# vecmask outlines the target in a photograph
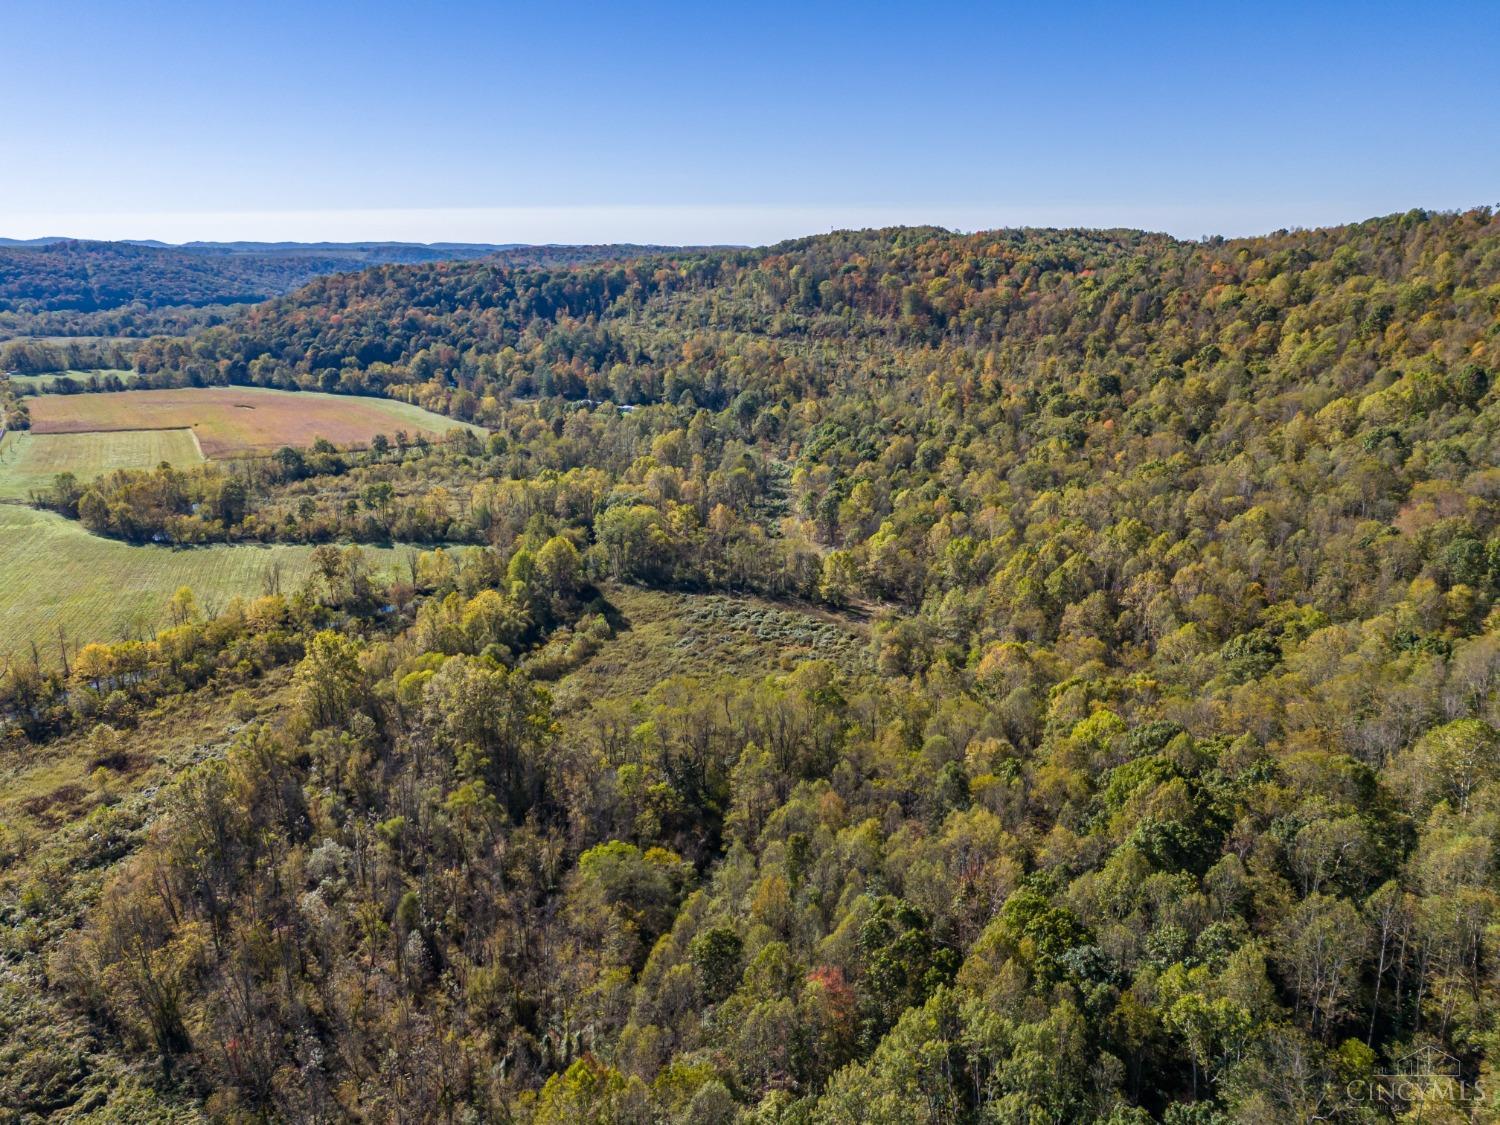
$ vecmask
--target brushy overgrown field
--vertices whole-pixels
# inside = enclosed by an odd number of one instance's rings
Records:
[[[273,716],[286,704],[289,670],[275,669],[256,685],[255,695],[231,698],[207,690],[169,699],[124,730],[83,731],[46,748],[28,747],[24,753],[0,746],[0,899],[26,904],[49,903],[53,916],[0,928],[0,955],[8,967],[0,976],[0,1121],[24,1101],[25,1092],[38,1082],[74,1104],[96,1105],[108,1100],[113,1120],[144,1120],[158,1102],[147,1095],[153,1075],[117,1059],[84,1018],[60,1002],[59,994],[44,987],[46,950],[64,933],[78,924],[120,862],[141,845],[172,791],[167,783],[192,765],[222,756],[229,741],[245,724]]]
[[[268,452],[284,446],[306,446],[320,437],[341,446],[364,446],[377,434],[393,435],[397,430],[434,437],[465,424],[405,403],[367,397],[235,387],[213,387],[35,396],[29,403],[33,431],[40,433],[71,433],[118,430],[193,429],[207,458],[222,458],[244,453]]]
[[[864,670],[869,663],[869,641],[860,625],[820,611],[772,602],[762,598],[719,594],[692,595],[617,585],[606,588],[605,597],[617,615],[617,634],[583,665],[560,680],[553,689],[561,713],[574,712],[602,699],[643,699],[662,681],[683,677],[708,680],[724,676],[759,676],[783,672],[806,660],[828,660],[849,671]]]
[[[258,597],[278,573],[282,592],[294,591],[310,575],[312,547],[297,546],[220,545],[179,549],[132,545],[91,535],[78,524],[58,515],[13,504],[0,504],[0,657],[25,654],[34,640],[47,662],[58,659],[59,631],[67,638],[70,652],[83,643],[151,635],[163,625],[168,601],[178,588],[188,586],[205,609],[222,608],[233,596]],[[403,557],[409,548],[368,548],[364,549],[373,569],[385,571]]]
[[[204,460],[190,429],[169,430],[135,430],[53,434],[19,431],[7,434],[0,443],[0,499],[23,500],[50,487],[57,473],[71,472],[84,481],[121,468],[149,469],[165,461],[180,467]]]

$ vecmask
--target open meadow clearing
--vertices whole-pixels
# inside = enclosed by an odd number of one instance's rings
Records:
[[[48,661],[56,658],[59,628],[67,635],[70,650],[83,643],[152,635],[163,624],[167,602],[178,587],[189,586],[205,609],[221,608],[233,596],[255,597],[263,594],[277,567],[281,591],[293,592],[310,574],[312,547],[297,546],[220,545],[180,549],[131,545],[92,535],[81,526],[58,515],[14,504],[0,504],[0,657],[25,653],[34,640]],[[414,548],[363,548],[373,570],[386,573]]]
[[[0,442],[0,500],[23,500],[50,487],[57,473],[71,472],[84,481],[121,468],[146,469],[167,461],[177,467],[198,463],[204,459],[190,429],[141,430],[51,434],[22,431],[8,433]]]
[[[33,432],[48,434],[133,430],[192,429],[207,458],[225,458],[248,453],[267,453],[284,446],[307,446],[320,437],[340,446],[364,446],[377,434],[392,436],[398,430],[435,437],[465,424],[405,403],[379,398],[236,387],[212,387],[35,396],[29,403]]]
[[[618,618],[617,635],[603,644],[594,656],[553,685],[560,711],[575,722],[601,700],[640,700],[657,684],[672,677],[762,676],[783,672],[805,660],[824,660],[850,671],[863,671],[869,666],[869,641],[866,628],[857,620],[813,608],[742,595],[673,593],[611,583],[602,592]]]

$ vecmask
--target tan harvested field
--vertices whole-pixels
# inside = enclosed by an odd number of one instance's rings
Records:
[[[53,434],[22,431],[7,433],[0,442],[0,500],[25,500],[33,493],[48,490],[57,474],[70,471],[81,480],[90,480],[115,469],[150,469],[165,461],[179,467],[199,463],[204,459],[190,429],[115,431]]]
[[[377,434],[393,435],[398,430],[435,437],[464,424],[408,404],[376,398],[236,387],[232,388],[192,388],[36,396],[29,401],[33,432],[43,434],[138,430],[192,429],[207,458],[226,458],[242,454],[267,453],[286,445],[307,446],[320,437],[341,446],[364,446]]]

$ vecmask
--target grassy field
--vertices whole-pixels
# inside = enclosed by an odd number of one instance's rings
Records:
[[[55,658],[60,628],[71,645],[153,634],[163,623],[163,611],[173,592],[184,584],[192,589],[205,609],[221,608],[232,596],[260,596],[272,572],[279,566],[281,591],[292,592],[310,573],[310,546],[223,545],[186,549],[131,545],[95,536],[64,517],[14,504],[0,504],[0,656],[24,653],[34,640],[47,658]],[[392,569],[412,548],[365,548],[374,570]]]
[[[366,444],[377,432],[392,435],[398,430],[435,436],[464,424],[408,404],[376,398],[236,387],[232,388],[194,388],[37,396],[29,400],[33,431],[40,433],[68,433],[192,428],[206,457],[219,458],[245,453],[269,452],[286,445],[308,445],[319,436],[341,446]]]
[[[0,445],[0,501],[23,500],[65,470],[86,479],[117,468],[149,468],[163,461],[179,464],[310,443],[320,436],[341,445],[364,444],[377,433],[439,434],[462,424],[412,406],[380,399],[236,388],[202,388],[36,396],[30,399],[32,430],[5,435]],[[179,586],[190,586],[206,609],[222,606],[230,597],[260,595],[273,571],[279,571],[281,589],[292,590],[306,580],[312,548],[299,546],[222,545],[186,550],[136,546],[92,536],[75,522],[10,503],[0,503],[0,656],[25,652],[34,641],[51,658],[57,653],[59,629],[73,646],[91,641],[151,635],[160,627],[165,603]],[[408,548],[366,549],[376,569],[389,568]]]
[[[77,383],[87,383],[89,378],[96,375],[102,378],[111,374],[127,384],[134,382],[140,377],[138,373],[129,369],[99,369],[97,370],[72,370],[33,375],[13,374],[9,376],[10,381],[18,390],[28,388],[40,391],[47,389],[57,382],[62,381]]]
[[[0,500],[26,500],[33,491],[47,490],[57,474],[68,470],[84,481],[119,468],[151,468],[165,461],[181,466],[204,460],[190,429],[119,431],[91,433],[50,434],[21,431],[6,434],[0,442]]]

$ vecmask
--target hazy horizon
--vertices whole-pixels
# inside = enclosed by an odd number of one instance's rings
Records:
[[[1278,209],[1268,207],[1258,219],[1243,217],[1237,225],[1216,225],[1213,208],[1021,206],[922,209],[911,207],[600,207],[330,210],[10,216],[0,237],[21,240],[60,238],[107,241],[211,242],[557,244],[764,245],[838,229],[931,225],[962,231],[1032,228],[1135,229],[1166,233],[1181,239],[1254,237],[1280,230],[1339,226],[1416,208],[1432,211],[1458,211],[1497,204],[1488,200],[1373,204],[1356,213],[1334,206],[1308,209],[1301,215],[1278,218]]]

